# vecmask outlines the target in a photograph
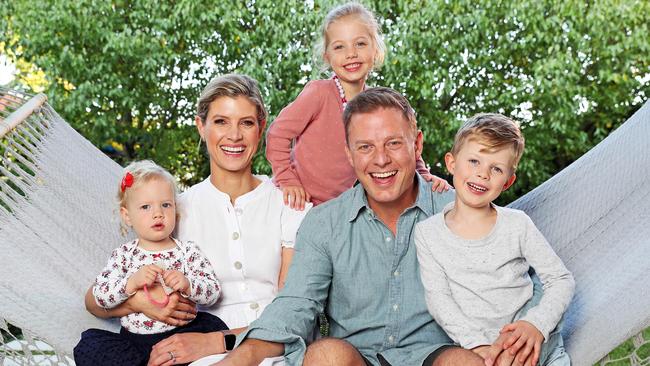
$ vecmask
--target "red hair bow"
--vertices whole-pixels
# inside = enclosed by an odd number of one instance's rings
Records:
[[[133,176],[130,172],[126,172],[126,173],[121,182],[121,190],[123,193],[126,189],[127,188],[132,186],[134,181],[134,177]]]

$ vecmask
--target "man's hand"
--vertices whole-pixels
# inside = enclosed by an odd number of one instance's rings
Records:
[[[284,351],[284,344],[265,341],[254,339],[247,339],[239,345],[239,346],[229,353],[227,357],[221,361],[215,364],[219,366],[258,366],[265,358],[279,356],[283,355]]]
[[[436,191],[440,193],[445,192],[443,191],[448,191],[451,187],[445,179],[443,179],[431,174],[425,174],[421,176],[427,181],[432,183],[432,188],[431,186],[432,191]]]
[[[132,294],[145,285],[150,286],[155,282],[157,275],[163,273],[163,269],[153,264],[149,265],[146,265],[142,267],[135,273],[129,277],[125,290],[127,294]]]
[[[306,192],[302,186],[298,185],[296,186],[286,186],[282,187],[283,194],[284,200],[284,204],[288,206],[293,209],[301,211],[305,209],[305,203],[311,200],[310,194]]]
[[[165,285],[171,288],[175,291],[179,291],[188,297],[190,294],[190,283],[189,281],[182,272],[175,270],[165,270],[162,275]]]

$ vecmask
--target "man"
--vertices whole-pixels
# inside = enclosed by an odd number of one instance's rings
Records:
[[[417,128],[414,112],[405,98],[390,88],[372,88],[363,92],[348,104],[344,114],[348,157],[360,183],[337,198],[313,209],[304,220],[298,234],[295,255],[284,290],[242,336],[243,342],[220,365],[256,365],[265,357],[285,355],[288,365],[341,365],[484,365],[483,359],[473,352],[456,347],[428,313],[424,298],[424,291],[419,275],[415,247],[412,236],[414,224],[438,212],[455,197],[453,192],[437,193],[415,172],[415,161],[422,153],[423,135]],[[329,320],[331,338],[321,339],[306,347],[306,340],[313,331],[317,314],[324,310]],[[504,334],[490,350],[492,358],[500,354],[499,364],[510,365],[513,357],[509,352],[503,352]]]

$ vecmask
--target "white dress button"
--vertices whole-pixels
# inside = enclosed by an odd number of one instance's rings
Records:
[[[238,261],[234,263],[234,267],[239,270],[240,269],[243,267],[242,263]]]
[[[236,215],[241,216],[243,213],[243,209],[239,207],[236,207],[235,210]]]
[[[233,240],[238,240],[240,236],[238,232],[233,232],[232,237]]]
[[[255,310],[259,308],[259,304],[257,303],[251,303],[250,306],[251,309],[254,310]]]

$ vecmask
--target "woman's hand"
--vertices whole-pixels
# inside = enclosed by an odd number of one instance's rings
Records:
[[[158,307],[151,303],[143,291],[139,291],[127,301],[133,312],[141,312],[150,318],[156,320],[175,326],[181,326],[185,325],[195,318],[197,312],[196,305],[189,300],[182,297],[176,292],[169,295],[169,303],[163,308]],[[158,285],[148,289],[153,298],[161,298],[165,296],[162,286]]]
[[[422,177],[427,181],[432,183],[432,188],[431,186],[432,191],[436,191],[440,193],[447,191],[451,188],[451,187],[446,180],[431,174],[423,174]]]
[[[147,366],[163,366],[189,363],[203,357],[214,354],[225,353],[224,333],[220,332],[213,332],[211,333],[181,333],[173,335],[161,341],[153,346]]]
[[[288,206],[293,209],[301,211],[305,209],[305,203],[311,200],[310,194],[305,191],[303,187],[298,185],[299,186],[286,186],[282,187],[283,194],[284,200],[284,204]]]

